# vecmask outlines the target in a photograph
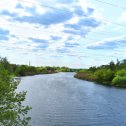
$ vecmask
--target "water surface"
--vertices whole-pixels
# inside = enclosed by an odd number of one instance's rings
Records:
[[[121,89],[99,85],[95,84],[92,82],[85,81],[74,78],[73,75],[76,73],[55,73],[57,74],[41,75],[31,76],[22,78],[19,86],[19,90],[23,90],[27,91],[27,95],[25,104],[26,104],[32,107],[32,109],[29,114],[32,118],[31,122],[32,126],[126,126],[126,89]]]

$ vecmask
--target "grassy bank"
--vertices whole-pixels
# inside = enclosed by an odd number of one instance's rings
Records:
[[[109,64],[100,66],[98,67],[91,67],[88,69],[82,69],[77,72],[74,77],[80,79],[86,80],[88,81],[92,81],[100,84],[107,85],[111,86],[120,87],[126,88],[126,60],[118,61],[118,59],[116,63],[115,64],[112,60]]]

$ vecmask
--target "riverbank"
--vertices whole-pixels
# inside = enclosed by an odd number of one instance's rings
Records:
[[[18,75],[19,79],[21,77],[29,76],[32,76],[44,74],[50,74],[59,73],[55,71],[53,72],[48,72],[50,71],[46,72],[36,73],[26,73],[22,75]]]
[[[98,82],[93,75],[90,75],[86,73],[79,73],[79,72],[75,74],[74,77],[78,79],[84,80],[96,83],[97,84],[109,86],[113,86],[111,82],[109,80],[108,82],[106,81],[103,82],[103,81]],[[115,86],[118,87],[119,87],[119,86]],[[120,87],[121,87],[122,86],[120,86]]]
[[[84,80],[96,83],[97,84],[109,86],[113,86],[115,85],[111,85],[113,84],[109,81],[110,82],[105,81],[107,82],[103,81],[105,82],[102,81],[98,82],[92,74],[92,76],[87,74],[88,73],[79,73],[79,72],[75,74],[74,77],[78,79]],[[126,88],[125,86],[118,86],[116,84],[115,87]]]
[[[75,74],[74,77],[80,79],[94,82],[99,84],[111,86],[123,88],[126,88],[126,62],[125,60],[121,61],[118,61],[117,59],[117,63],[111,62],[107,65],[103,65],[98,67],[93,66],[95,67],[91,67],[88,69],[82,69]]]

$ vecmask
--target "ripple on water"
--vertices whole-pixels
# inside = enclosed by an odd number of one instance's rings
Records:
[[[25,104],[31,105],[33,109],[29,113],[32,118],[31,122],[32,126],[126,126],[126,108],[125,110],[126,102],[125,98],[126,96],[126,90],[124,89],[120,89],[102,86],[103,85],[98,85],[91,82],[85,81],[80,80],[73,78],[74,73],[56,73],[58,74],[40,75],[28,77],[23,77],[21,81],[19,86],[19,90],[26,90],[28,91],[26,100]]]

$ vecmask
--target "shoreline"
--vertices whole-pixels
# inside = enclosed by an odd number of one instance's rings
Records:
[[[119,85],[114,85],[110,82],[105,81],[107,82],[99,82],[94,79],[93,81],[93,79],[85,78],[84,76],[80,76],[80,73],[76,73],[74,76],[74,78],[87,81],[91,82],[95,82],[93,83],[101,85],[106,86],[118,88],[121,88],[126,89],[126,86],[125,85],[117,84]],[[81,72],[81,74],[82,74],[82,73]]]

